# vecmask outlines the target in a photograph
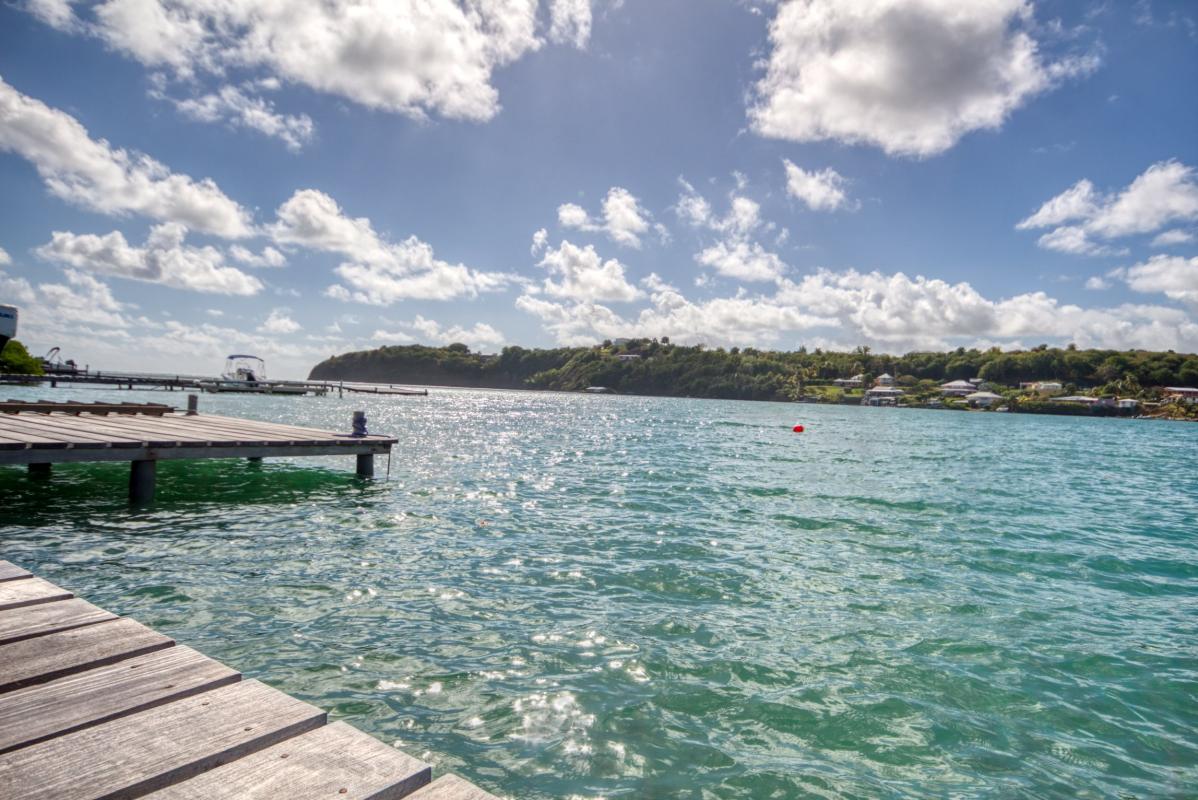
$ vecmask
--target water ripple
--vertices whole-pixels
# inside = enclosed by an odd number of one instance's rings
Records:
[[[151,511],[130,511],[123,502],[123,465],[63,465],[49,483],[28,481],[22,470],[0,468],[2,555],[309,701],[446,770],[457,771],[501,795],[528,797],[843,798],[1184,796],[1198,781],[1198,427],[1106,420],[507,392],[437,391],[427,398],[308,399],[204,397],[209,411],[323,427],[346,428],[352,408],[366,407],[372,429],[399,436],[389,482],[359,484],[339,460],[161,464],[159,502]]]

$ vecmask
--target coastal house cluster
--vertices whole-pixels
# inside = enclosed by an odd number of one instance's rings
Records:
[[[1098,412],[1105,410],[1117,413],[1136,413],[1144,403],[1138,397],[1122,396],[1098,396],[1067,391],[1066,385],[1054,379],[1019,383],[1020,400],[1047,404],[1051,407],[1084,406]],[[939,399],[927,400],[927,388],[917,392],[921,403],[933,407],[964,404],[971,408],[1006,410],[1008,398],[994,391],[990,383],[980,378],[951,380],[938,386]],[[897,406],[907,394],[893,375],[885,373],[871,380],[867,375],[859,373],[850,377],[833,379],[832,383],[835,387],[855,394],[855,390],[860,390],[861,404],[871,406]],[[1166,403],[1198,404],[1198,387],[1161,387],[1158,395]],[[1148,403],[1153,408],[1157,403]]]

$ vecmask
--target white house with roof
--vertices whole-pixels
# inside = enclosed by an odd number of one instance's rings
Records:
[[[1136,410],[1139,406],[1139,400],[1132,398],[1121,398],[1117,400],[1117,407],[1122,410]]]
[[[963,398],[972,406],[987,408],[1003,400],[1003,396],[987,391],[977,391],[967,395]]]
[[[977,387],[969,381],[965,380],[956,380],[940,385],[941,394],[947,397],[964,397],[977,391]]]
[[[875,386],[867,390],[864,395],[862,402],[863,405],[877,406],[890,406],[897,405],[898,399],[904,395],[903,390],[892,387]]]
[[[1189,403],[1193,403],[1198,402],[1198,388],[1190,387],[1164,387],[1163,392],[1167,397]]]
[[[833,380],[833,385],[843,388],[859,388],[863,386],[865,378],[864,374],[858,374],[850,378],[841,378]]]
[[[875,386],[884,387],[892,387],[895,383],[895,378],[888,373],[884,373],[875,379]]]

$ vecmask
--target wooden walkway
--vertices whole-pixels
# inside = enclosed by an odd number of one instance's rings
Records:
[[[0,408],[0,464],[29,464],[31,471],[44,475],[52,463],[93,461],[131,461],[130,498],[137,502],[147,502],[153,498],[157,461],[180,459],[230,458],[260,459],[264,457],[344,455],[356,455],[358,475],[373,476],[373,456],[388,453],[398,440],[383,436],[342,433],[198,413],[164,413],[162,405],[112,404],[49,403],[45,401],[21,404],[11,400]]]
[[[329,724],[323,711],[241,674],[128,618],[109,613],[8,562],[0,560],[0,799],[87,800],[146,797],[156,800],[394,800],[498,800],[477,787],[450,774],[430,783],[431,767],[341,722]]]

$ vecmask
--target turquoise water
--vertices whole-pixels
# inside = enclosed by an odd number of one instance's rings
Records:
[[[366,407],[373,430],[399,437],[389,482],[358,483],[350,459],[162,464],[157,505],[144,512],[124,507],[124,465],[58,466],[50,483],[32,482],[21,469],[0,467],[0,555],[164,632],[502,796],[532,798],[1182,797],[1198,790],[1198,424],[538,393],[435,390],[429,398],[312,399],[204,396],[203,410],[347,430],[352,409]],[[121,398],[185,403],[181,394],[120,392]],[[56,390],[54,398],[114,396],[110,392]]]

